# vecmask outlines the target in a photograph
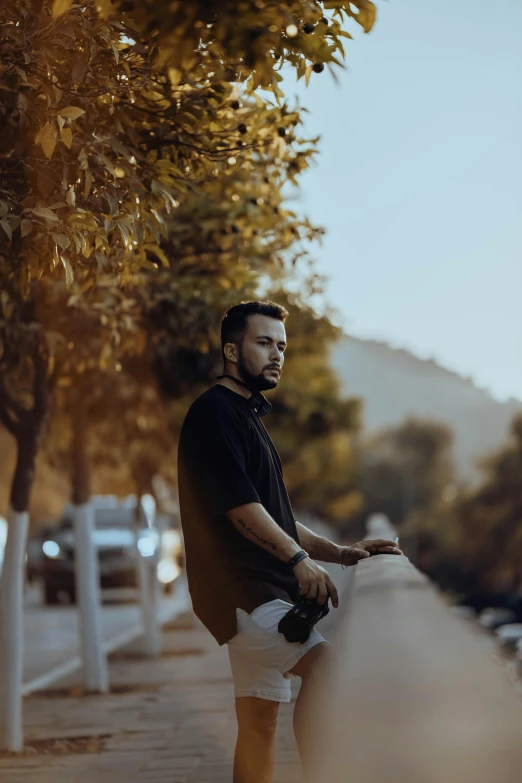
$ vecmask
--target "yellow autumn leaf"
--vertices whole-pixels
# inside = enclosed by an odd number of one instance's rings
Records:
[[[61,140],[65,145],[69,150],[72,145],[72,139],[73,137],[71,128],[67,127],[63,127],[60,131]]]
[[[376,20],[376,7],[371,0],[355,0],[357,1],[351,4],[357,7],[357,13],[352,12],[351,15],[363,29],[368,34],[372,29]]]
[[[376,19],[376,10],[372,3],[369,6],[364,8],[360,12],[357,19],[359,23],[363,27],[364,32],[369,33],[372,29],[375,23]]]
[[[176,87],[180,84],[182,76],[182,72],[178,68],[170,67],[168,70],[168,74],[172,87]]]
[[[93,176],[91,172],[87,170],[85,173],[84,192],[84,197],[88,197],[90,193],[93,181]]]
[[[85,112],[84,110],[76,106],[68,106],[58,111],[59,115],[68,119],[75,120],[82,116]]]
[[[69,10],[72,5],[72,0],[54,0],[52,7],[52,14],[53,18],[56,18]]]
[[[3,218],[4,219],[0,219],[0,225],[4,230],[8,237],[10,242],[12,241],[12,232],[9,223],[7,219]]]
[[[160,260],[162,264],[165,268],[169,268],[170,264],[168,258],[162,249],[158,245],[153,243],[143,245],[143,249],[151,252]]]
[[[32,220],[28,219],[22,219],[21,224],[21,236],[22,238],[29,234],[32,230],[34,225]]]
[[[68,289],[72,284],[74,280],[74,276],[73,271],[71,265],[68,260],[61,256],[60,257],[61,262],[65,270],[66,282]]]
[[[48,121],[39,132],[35,140],[41,146],[46,157],[50,159],[53,155],[57,139],[57,129],[54,122]]]

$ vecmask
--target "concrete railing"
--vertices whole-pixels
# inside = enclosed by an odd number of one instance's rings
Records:
[[[361,562],[355,569],[346,613],[340,623],[337,645],[341,655],[341,669],[324,723],[325,731],[314,780],[321,783],[518,783],[522,778],[522,706],[502,666],[487,654],[472,624],[453,615],[430,583],[404,556],[379,556]]]

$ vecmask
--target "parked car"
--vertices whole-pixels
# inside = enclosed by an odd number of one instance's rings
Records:
[[[51,523],[47,523],[29,536],[27,541],[26,556],[26,579],[28,583],[32,583],[41,576],[44,560],[44,556],[42,547],[45,540],[50,536],[52,536],[53,526]]]
[[[93,502],[95,523],[94,542],[98,552],[101,588],[122,587],[135,587],[137,583],[137,564],[138,550],[143,557],[157,557],[158,578],[165,585],[170,585],[181,572],[178,562],[179,548],[173,548],[170,533],[175,531],[161,530],[153,521],[145,505],[140,506],[139,522],[136,527],[136,516],[135,499],[122,500],[97,498]],[[45,602],[49,605],[59,603],[62,594],[67,596],[70,602],[76,601],[75,576],[75,538],[72,515],[72,507],[67,506],[60,522],[54,529],[47,528],[45,537],[41,544],[42,559],[39,571],[43,584]]]

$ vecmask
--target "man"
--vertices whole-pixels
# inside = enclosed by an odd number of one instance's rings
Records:
[[[236,305],[225,314],[220,328],[225,371],[216,384],[200,396],[191,406],[182,428],[179,447],[179,487],[189,586],[195,612],[221,645],[227,642],[235,688],[238,735],[234,764],[234,783],[268,783],[272,780],[275,729],[279,702],[290,702],[290,675],[303,678],[294,713],[294,729],[305,772],[310,766],[310,730],[317,706],[315,696],[333,667],[332,647],[314,630],[305,644],[289,643],[277,629],[278,623],[302,594],[323,604],[330,595],[334,608],[338,605],[337,591],[327,571],[313,560],[350,565],[375,553],[399,553],[392,541],[362,542],[353,547],[341,547],[316,535],[295,520],[283,480],[280,458],[261,420],[271,407],[261,392],[276,387],[281,377],[286,346],[285,320],[288,314],[284,308],[271,302],[249,302]]]

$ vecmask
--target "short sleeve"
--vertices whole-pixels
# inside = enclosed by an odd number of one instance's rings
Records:
[[[180,436],[179,455],[180,480],[186,482],[191,495],[197,498],[207,513],[213,517],[221,516],[233,509],[251,502],[259,502],[259,496],[246,471],[246,459],[248,451],[248,440],[240,413],[234,407],[217,404],[209,401],[204,404],[195,405],[188,414]]]

